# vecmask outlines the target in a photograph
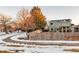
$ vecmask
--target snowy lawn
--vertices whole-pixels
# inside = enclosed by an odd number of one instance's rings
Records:
[[[18,48],[14,47],[10,47],[6,46],[9,44],[10,46],[11,44],[15,45],[15,43],[9,43],[2,41],[5,39],[9,37],[19,35],[23,33],[21,32],[17,33],[19,32],[8,33],[10,34],[1,35],[1,34],[2,34],[4,33],[0,32],[1,37],[0,35],[0,43],[6,43],[4,44],[0,44],[0,50],[17,50],[15,49],[21,50],[26,48],[24,47],[16,47]],[[16,44],[19,45],[21,44]],[[5,46],[5,44],[6,44],[6,45]]]
[[[14,33],[11,33],[3,35],[0,36],[0,43],[5,42],[2,40],[12,36],[21,34],[21,31],[20,33],[16,32],[12,32]],[[1,32],[1,34],[2,34],[2,33]]]
[[[0,36],[5,35],[7,33],[3,32],[0,32]]]
[[[55,52],[55,53],[58,52],[59,53],[59,52],[71,52],[71,51],[64,51],[65,49],[73,49],[73,48],[78,48],[79,49],[79,46],[57,46],[57,45],[27,45],[27,44],[19,44],[20,43],[4,42],[3,39],[9,38],[8,37],[12,37],[10,39],[15,41],[21,41],[21,42],[30,42],[31,43],[31,42],[34,42],[34,43],[41,43],[41,44],[60,44],[60,43],[67,43],[67,44],[71,44],[72,43],[72,44],[79,43],[79,41],[65,41],[63,40],[63,41],[46,41],[46,40],[21,40],[17,38],[24,38],[27,37],[25,32],[20,32],[18,33],[18,32],[14,32],[14,33],[6,34],[4,33],[4,36],[3,33],[0,34],[1,36],[0,36],[0,43],[5,43],[6,45],[0,44],[0,50],[24,50],[25,53],[29,52],[28,53],[52,53],[52,52]],[[14,47],[13,46],[11,47],[11,46],[7,46],[7,45],[18,45],[21,46],[21,45],[25,47]],[[1,34],[2,34],[2,35]]]
[[[27,36],[25,32],[22,32],[21,34],[11,37],[11,40],[18,41],[26,42],[26,40],[24,40],[25,37],[26,39]],[[24,39],[20,39],[18,38],[22,38]]]

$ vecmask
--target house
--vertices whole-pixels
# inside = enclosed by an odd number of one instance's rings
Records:
[[[53,20],[49,21],[49,31],[55,32],[59,31],[60,32],[71,32],[71,19],[60,19],[58,20]]]
[[[79,32],[79,25],[73,25],[71,28],[72,32]]]

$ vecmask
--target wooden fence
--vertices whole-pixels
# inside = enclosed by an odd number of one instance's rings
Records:
[[[43,32],[39,33],[31,32],[33,33],[29,33],[29,40],[64,40],[64,37],[77,36],[79,36],[79,32],[63,32],[65,33],[57,32]]]

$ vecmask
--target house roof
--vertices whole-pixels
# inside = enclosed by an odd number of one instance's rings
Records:
[[[52,20],[49,22],[54,22],[57,21],[55,22],[67,21],[71,21],[71,19],[59,19],[57,20]]]

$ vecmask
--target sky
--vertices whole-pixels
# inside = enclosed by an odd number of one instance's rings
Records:
[[[41,9],[43,13],[46,18],[47,21],[53,20],[66,19],[71,19],[73,24],[74,24],[78,25],[79,23],[79,6],[40,6]],[[14,18],[12,19],[15,20],[17,15],[17,12],[23,8],[25,8],[29,10],[29,11],[34,7],[32,6],[0,6],[0,12],[1,14],[5,14],[10,16]]]

